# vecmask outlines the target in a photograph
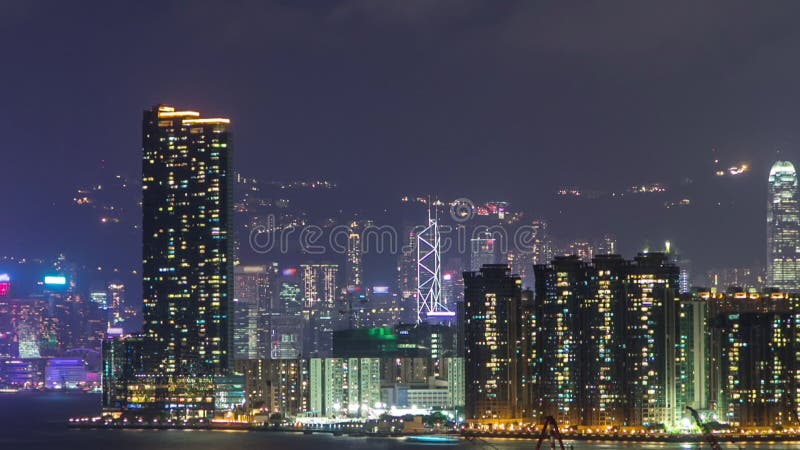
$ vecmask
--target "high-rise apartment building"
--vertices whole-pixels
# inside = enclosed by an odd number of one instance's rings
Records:
[[[530,405],[521,393],[525,357],[522,342],[523,327],[522,320],[523,289],[521,279],[511,274],[507,265],[485,265],[477,272],[464,272],[465,292],[465,356],[464,360],[465,374],[465,419],[473,421],[491,421],[530,418]]]
[[[310,413],[322,417],[368,417],[371,411],[377,408],[381,400],[380,359],[376,358],[312,358],[309,363],[310,387]]]
[[[170,106],[160,105],[143,112],[143,200],[143,325],[144,335],[155,340],[160,361],[158,370],[165,375],[189,376],[223,374],[232,366],[230,312],[233,285],[231,207],[232,156],[230,120],[225,118],[204,118],[196,111],[177,110]]]
[[[676,419],[675,358],[677,322],[678,269],[664,253],[639,254],[632,262],[617,255],[598,255],[589,264],[577,256],[556,257],[551,264],[535,266],[536,286],[535,313],[538,333],[536,349],[540,363],[537,369],[539,382],[538,390],[544,413],[556,417],[560,423],[582,426],[654,426],[658,424],[673,424]]]

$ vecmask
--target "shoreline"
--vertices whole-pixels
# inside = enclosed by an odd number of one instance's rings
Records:
[[[369,433],[357,431],[285,428],[275,428],[244,424],[240,425],[220,424],[207,424],[190,426],[144,425],[110,425],[91,423],[68,423],[67,427],[71,429],[86,430],[151,430],[157,431],[172,430],[189,430],[288,433],[300,435],[317,434],[329,434],[336,436],[380,438],[391,438],[433,435],[440,435],[458,437],[468,441],[478,439],[496,439],[537,440],[540,435],[529,433],[472,433],[468,432],[440,433]],[[656,443],[701,443],[706,442],[705,436],[701,434],[681,435],[626,436],[622,435],[605,436],[601,435],[565,435],[561,436],[564,441],[597,442],[633,442]],[[800,443],[800,436],[790,436],[774,434],[740,435],[714,435],[720,444],[731,444],[760,442],[765,443],[789,442]]]

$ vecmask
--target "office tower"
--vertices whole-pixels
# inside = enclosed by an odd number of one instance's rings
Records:
[[[465,416],[466,420],[497,420],[522,419],[529,408],[520,396],[520,365],[521,313],[522,291],[520,278],[512,275],[507,265],[486,265],[478,272],[464,272],[465,292],[465,366],[466,402]]]
[[[104,311],[108,311],[108,292],[104,290],[95,290],[90,292],[89,297],[92,303],[96,304],[96,307]]]
[[[680,268],[679,285],[679,294],[687,294],[691,292],[691,261],[684,259],[676,262]]]
[[[595,246],[597,250],[595,254],[618,254],[616,235],[605,233],[599,243]]]
[[[416,296],[417,304],[415,321],[418,325],[424,321],[446,321],[452,318],[454,314],[442,303],[442,289],[441,238],[440,229],[437,217],[431,215],[431,211],[429,208],[427,226],[418,232],[416,245],[417,253],[417,289]]]
[[[362,233],[363,229],[362,224],[357,221],[352,221],[349,226],[348,243],[346,253],[345,276],[345,287],[349,290],[353,290],[357,287],[362,286]]]
[[[283,311],[289,315],[302,315],[303,309],[304,308],[302,283],[300,271],[297,268],[291,267],[283,269],[277,283],[279,287],[278,292],[278,301]]]
[[[540,219],[538,220],[534,220],[531,225],[532,229],[532,237],[533,241],[532,254],[532,264],[547,264],[553,259],[553,248],[548,229],[548,223],[545,221]]]
[[[412,227],[406,235],[407,239],[401,249],[397,264],[397,286],[400,297],[400,307],[404,310],[403,315],[404,321],[410,322],[416,320],[417,272],[417,240],[416,231]]]
[[[273,314],[279,314],[275,292],[277,280],[277,264],[258,266],[237,266],[234,271],[233,321],[234,325],[233,340],[233,350],[235,359],[260,359],[269,358],[271,321]]]
[[[112,327],[123,327],[138,314],[126,301],[125,286],[120,282],[110,282],[107,287],[108,297],[107,295],[109,322]]]
[[[177,111],[172,106],[159,105],[143,112],[143,301],[143,333],[159,343],[159,369],[164,374],[185,376],[223,374],[230,368],[232,360],[230,314],[233,284],[231,208],[232,152],[228,118],[203,118],[195,111]]]
[[[339,316],[339,306],[337,302],[339,291],[337,285],[338,266],[334,264],[303,264],[301,268],[301,293],[303,301],[303,313],[307,329],[305,335],[304,353],[308,356],[329,357],[332,353],[332,333],[336,327]]]
[[[733,286],[748,290],[752,289],[758,291],[762,290],[765,286],[766,271],[756,269],[749,267],[728,267],[726,268],[716,268],[706,272],[704,283],[694,283],[701,286],[706,286],[710,288],[714,288],[718,291],[724,291],[728,288]]]
[[[471,248],[471,252],[470,267],[472,272],[478,272],[484,265],[497,263],[498,249],[496,244],[499,244],[491,232],[482,232],[470,240]]]
[[[797,189],[798,191],[797,176],[793,163],[786,161],[776,161],[770,170],[768,184],[767,225],[767,282],[768,286],[784,290],[795,290],[800,289],[800,212],[798,208]]]
[[[442,294],[443,302],[448,308],[452,310],[456,303],[463,301],[464,290],[463,277],[462,275],[465,270],[464,266],[463,255],[451,256],[445,259],[442,268]]]
[[[338,273],[338,265],[334,264],[303,264],[301,267],[301,292],[305,308],[335,308],[338,295],[337,279]]]
[[[268,351],[268,357],[272,359],[294,359],[299,358],[303,355],[304,329],[302,315],[297,314],[280,313],[270,315],[269,332],[268,338],[266,342],[269,346]]]
[[[0,346],[0,358],[7,357],[29,359],[55,355],[68,349],[65,345],[60,345],[58,341],[60,324],[58,320],[48,313],[48,302],[40,299],[17,299],[1,298],[0,303]]]
[[[574,241],[569,243],[568,250],[568,255],[576,255],[582,260],[586,262],[590,262],[594,255],[594,249],[592,245],[588,242],[584,241]]]
[[[104,334],[107,328],[107,321],[103,310],[99,308],[92,302],[75,293],[70,293],[64,296],[56,295],[51,295],[49,300],[50,318],[55,324],[57,340],[55,344],[61,351],[78,348],[89,348],[99,351]]]
[[[509,248],[506,254],[506,262],[510,268],[512,274],[519,275],[525,287],[529,288],[533,286],[534,278],[532,270],[531,260],[533,259],[533,254],[528,252],[518,250],[518,249]]]

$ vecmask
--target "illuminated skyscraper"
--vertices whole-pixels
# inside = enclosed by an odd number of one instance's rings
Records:
[[[108,296],[107,301],[109,317],[109,323],[114,327],[122,327],[128,319],[136,315],[136,311],[129,307],[126,301],[124,284],[117,282],[108,283]]]
[[[418,233],[416,246],[417,252],[417,307],[416,324],[428,319],[434,320],[453,317],[455,314],[446,307],[442,301],[441,235],[437,217],[431,215],[430,209],[428,215],[428,225]]]
[[[785,290],[800,290],[800,212],[798,208],[797,192],[798,188],[797,174],[792,163],[787,161],[777,161],[771,168],[768,181],[767,230],[767,282],[769,286]]]
[[[595,254],[618,254],[617,243],[616,238],[613,234],[605,233],[599,243],[595,246],[596,250]]]
[[[332,353],[332,336],[339,314],[337,300],[339,293],[337,285],[338,265],[332,264],[303,264],[301,268],[301,290],[303,301],[303,311],[304,319],[307,325],[307,331],[304,337],[306,341],[304,347],[304,354],[320,357],[329,357]]]
[[[496,244],[498,243],[491,232],[484,232],[479,234],[471,239],[471,271],[475,272],[479,271],[484,265],[497,263],[497,251]]]
[[[736,427],[763,427],[796,426],[800,391],[796,388],[800,371],[797,366],[797,355],[800,350],[800,305],[797,295],[783,292],[748,293],[741,291],[724,293],[710,294],[708,305],[711,341],[710,393],[715,401],[720,421],[729,423]]]
[[[539,360],[539,393],[544,414],[555,416],[560,423],[571,425],[600,426],[673,424],[680,413],[676,407],[676,357],[678,269],[664,253],[639,254],[632,262],[617,255],[597,255],[590,265],[575,255],[555,258],[550,265],[535,265],[537,330],[538,342],[536,348]]]
[[[465,365],[466,405],[465,418],[472,421],[519,419],[530,417],[529,405],[521,394],[524,354],[521,344],[523,325],[522,303],[523,299],[522,283],[520,277],[511,275],[507,265],[486,265],[478,272],[465,272],[465,334],[464,341],[466,346]]]
[[[531,225],[532,229],[533,249],[532,247],[533,259],[533,264],[547,264],[553,259],[553,250],[551,241],[549,235],[547,222],[543,220],[534,220]]]
[[[679,270],[665,253],[638,254],[626,278],[626,288],[628,319],[625,323],[625,341],[628,384],[625,389],[632,397],[630,422],[644,425],[661,424],[672,426],[683,412],[677,410],[676,377],[676,337],[678,333],[678,314],[676,310],[679,286]]]
[[[338,265],[334,264],[301,264],[302,296],[305,308],[321,307],[334,308],[338,292],[337,287]]]
[[[582,241],[575,241],[570,243],[569,242],[568,254],[578,256],[582,260],[586,262],[590,262],[594,255],[594,249],[590,242]]]
[[[686,405],[699,410],[707,410],[709,403],[709,369],[712,365],[710,360],[709,345],[709,335],[708,300],[710,296],[709,292],[695,288],[688,293],[681,293],[679,305],[679,334],[676,353],[677,369],[677,394],[678,400],[677,411],[684,410]]]
[[[233,288],[231,206],[232,157],[230,143],[229,118],[202,118],[196,111],[176,111],[173,107],[161,105],[143,112],[143,326],[144,334],[158,342],[159,369],[166,375],[213,375],[226,373],[232,361],[229,311]]]
[[[408,239],[404,244],[398,257],[397,268],[397,285],[400,297],[400,306],[403,310],[403,316],[405,321],[412,321],[416,319],[417,274],[417,240],[416,231],[412,228],[407,232]]]
[[[555,417],[559,424],[574,425],[582,424],[581,409],[583,403],[579,396],[580,385],[579,346],[581,329],[579,319],[583,303],[591,296],[591,290],[588,286],[590,275],[588,266],[576,256],[562,256],[554,259],[550,265],[534,265],[536,284],[536,308],[538,323],[540,329],[538,347],[541,361],[539,394],[541,398],[543,414]]]
[[[270,332],[273,314],[277,314],[277,296],[275,292],[277,281],[277,264],[267,266],[236,266],[234,273],[234,279],[233,321],[234,325],[233,340],[233,350],[235,359],[261,359],[269,357],[270,339]]]
[[[346,282],[345,286],[350,290],[362,286],[362,250],[361,235],[362,227],[358,221],[353,221],[350,225],[346,255],[346,263],[345,268]]]

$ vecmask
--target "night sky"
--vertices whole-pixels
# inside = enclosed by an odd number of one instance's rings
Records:
[[[645,242],[673,239],[688,256],[708,268],[764,261],[766,179],[769,166],[778,156],[798,163],[800,143],[800,3],[785,1],[554,2],[458,1],[200,2],[133,1],[129,2],[0,1],[0,129],[3,173],[0,184],[6,206],[0,216],[1,254],[49,255],[63,250],[84,258],[139,260],[138,247],[127,243],[117,248],[83,222],[70,201],[77,187],[95,182],[102,162],[108,170],[139,178],[141,150],[141,110],[160,101],[233,119],[237,166],[243,174],[265,180],[326,178],[338,182],[349,209],[382,209],[406,193],[505,200],[549,219],[565,233],[589,233],[596,224],[615,233],[628,256]],[[565,184],[606,191],[656,180],[674,187],[691,178],[688,191],[698,206],[680,214],[664,213],[661,198],[652,213],[630,205],[607,209],[601,204],[564,205],[553,200],[554,191]],[[711,162],[717,156],[724,167],[746,161],[753,170],[739,179],[714,180]]]

